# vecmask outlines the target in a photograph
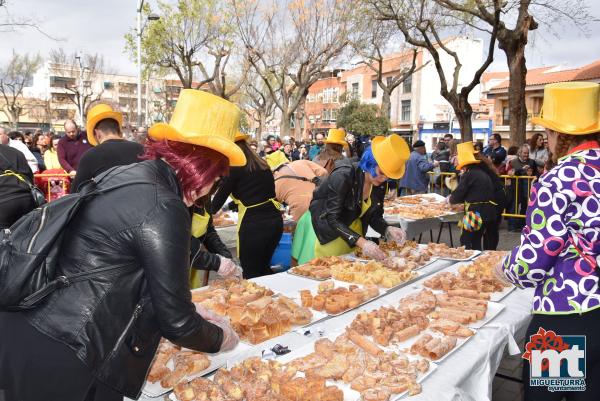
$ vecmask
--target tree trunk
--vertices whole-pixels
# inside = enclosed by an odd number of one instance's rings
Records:
[[[290,122],[291,116],[287,110],[286,111],[281,113],[280,135],[280,137],[283,137],[287,135],[290,135]]]
[[[525,100],[526,76],[527,72],[525,56],[525,43],[511,39],[510,43],[504,43],[500,46],[505,52],[509,69],[509,87],[508,91],[509,99],[509,111],[510,141],[514,144],[520,145],[525,143],[526,139],[527,110]]]
[[[382,102],[381,107],[381,115],[391,122],[391,94],[389,93],[385,90],[383,90]]]
[[[260,140],[261,140],[265,130],[266,124],[266,116],[264,112],[260,112],[259,115],[259,122],[257,139]]]
[[[460,125],[461,135],[461,142],[473,142],[472,114],[472,108],[466,98],[459,103],[458,107],[453,107],[455,113],[456,119]]]

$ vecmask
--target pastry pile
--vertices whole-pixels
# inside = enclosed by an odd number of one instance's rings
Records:
[[[387,401],[394,394],[399,394],[408,391],[411,396],[421,392],[421,386],[417,382],[418,377],[429,370],[429,363],[422,359],[410,361],[406,355],[390,352],[386,352],[364,336],[354,331],[350,330],[332,341],[328,339],[318,339],[314,345],[314,352],[306,356],[292,361],[289,365],[304,373],[307,379],[315,378],[341,381],[360,393],[364,401]]]
[[[264,361],[256,357],[252,357],[235,366],[231,370],[221,369],[216,373],[213,381],[205,378],[197,378],[188,383],[179,384],[175,388],[175,395],[179,401],[237,401],[343,401],[344,397],[342,390],[335,386],[325,384],[325,379],[317,377],[297,377],[298,370],[291,364],[284,365],[274,360]]]
[[[392,241],[388,242],[380,242],[379,246],[388,256],[388,258],[382,262],[385,266],[397,270],[415,270],[431,261],[432,253],[429,249],[419,247],[419,244],[414,241],[407,241],[401,245],[400,245],[395,242]],[[356,256],[362,258],[367,258],[363,254],[361,249],[357,248],[355,251]]]
[[[430,196],[418,195],[413,195],[411,196],[399,197],[391,201],[386,201],[384,205],[385,214],[394,214],[405,218],[417,220],[420,219],[441,217],[445,215],[454,213],[459,210],[456,208],[452,207],[445,202],[434,198]]]
[[[300,275],[312,278],[321,279],[327,279],[331,278],[331,266],[336,264],[345,263],[346,260],[337,256],[331,256],[327,257],[318,257],[307,263],[293,268],[290,270],[295,274]]]
[[[300,290],[301,303],[303,307],[311,308],[317,311],[324,311],[328,314],[333,315],[338,314],[357,307],[366,301],[379,296],[379,288],[375,285],[367,285],[362,288],[352,284],[348,288],[342,287],[335,288],[334,281],[327,281],[319,284],[317,295],[313,296],[309,290]]]
[[[214,226],[217,227],[221,227],[235,225],[235,221],[232,218],[228,213],[222,213],[220,212],[212,216],[212,221]]]
[[[312,313],[308,308],[302,307],[289,298],[282,295],[274,297],[272,291],[255,283],[244,280],[227,279],[213,283],[205,290],[197,291],[192,293],[192,301],[212,310],[216,313],[230,317],[232,326],[241,338],[253,344],[259,343],[271,338],[279,336],[291,330],[293,325],[305,325],[311,322]]]
[[[474,250],[466,250],[464,246],[457,248],[451,248],[446,244],[442,243],[440,244],[434,243],[427,244],[427,248],[433,256],[455,259],[467,259],[474,255]]]
[[[181,350],[181,348],[163,339],[160,344],[156,355],[152,363],[147,379],[150,383],[160,382],[161,387],[168,389],[172,388],[186,378],[202,372],[210,367],[210,360],[205,354],[189,350]],[[169,368],[170,364],[174,368]]]
[[[341,281],[360,284],[373,284],[387,288],[392,288],[415,277],[416,273],[409,271],[401,271],[389,269],[385,267],[380,262],[370,261],[366,263],[354,262],[346,262],[343,264],[333,265],[331,268],[333,278]]]

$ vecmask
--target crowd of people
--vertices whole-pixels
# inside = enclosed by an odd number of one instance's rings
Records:
[[[189,291],[195,270],[215,270],[220,276],[252,278],[272,274],[270,261],[283,232],[283,205],[297,223],[291,254],[299,264],[315,257],[341,255],[359,248],[365,256],[378,260],[387,258],[375,239],[366,236],[369,226],[383,238],[403,244],[406,232],[383,218],[385,196],[425,193],[431,184],[443,186],[437,172],[457,172],[457,178],[442,181],[451,191],[446,202],[464,205],[461,243],[470,249],[497,249],[501,214],[506,209],[528,215],[523,223],[521,243],[498,269],[498,275],[519,286],[535,286],[534,312],[570,314],[598,310],[600,297],[580,285],[585,276],[598,289],[598,190],[591,183],[600,172],[598,133],[600,129],[597,84],[547,88],[546,99],[560,98],[562,91],[582,91],[578,98],[587,108],[563,105],[571,114],[558,112],[548,106],[538,124],[547,128],[546,135],[537,134],[525,145],[505,149],[498,134],[491,135],[487,144],[457,141],[448,133],[430,155],[420,139],[410,145],[397,134],[367,138],[336,129],[315,135],[314,141],[283,140],[270,136],[261,144],[239,131],[241,111],[232,103],[202,91],[182,90],[170,122],[153,124],[142,144],[124,139],[121,113],[100,102],[89,110],[85,132],[73,121],[64,122],[65,135],[59,139],[43,132],[30,135],[0,129],[0,228],[9,228],[34,208],[30,192],[34,173],[60,170],[72,176],[70,191],[74,193],[93,187],[116,189],[90,199],[68,224],[58,258],[59,272],[66,277],[85,271],[107,272],[50,293],[43,304],[27,313],[0,313],[0,334],[0,372],[0,387],[13,399],[28,401],[46,399],[119,401],[123,395],[136,398],[161,336],[181,346],[204,352],[230,351],[239,340],[227,319],[192,304]],[[212,216],[224,209],[237,211],[237,258],[233,257],[214,229]],[[579,290],[574,297],[559,289],[547,295],[548,275],[556,287],[566,288],[570,279]],[[569,319],[539,317],[545,323],[566,331]],[[597,311],[576,322],[592,338],[598,330],[580,325]],[[508,183],[503,175],[537,177],[530,194],[531,180],[512,177]],[[587,350],[597,365],[597,348]],[[509,204],[517,190],[519,205]],[[23,385],[31,380],[39,385]]]

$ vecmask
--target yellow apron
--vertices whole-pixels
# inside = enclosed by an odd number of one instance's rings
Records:
[[[239,200],[231,196],[231,197],[238,207],[238,218],[236,231],[237,237],[237,256],[239,260],[240,246],[240,242],[239,233],[242,222],[245,214],[247,210],[256,207],[266,204],[270,202],[274,205],[277,210],[282,210],[282,204],[278,202],[275,198],[270,198],[263,202],[248,206],[246,206]]]
[[[210,219],[210,214],[204,210],[204,214],[193,213],[192,220],[191,233],[195,238],[199,238],[206,234],[208,226]],[[190,278],[190,289],[198,288],[203,286],[203,277],[204,271],[198,270],[191,267]]]
[[[323,245],[317,239],[315,242],[315,257],[334,256],[339,256],[353,252],[354,248],[352,248],[340,237]],[[361,213],[359,217],[352,222],[349,228],[362,236],[364,235],[360,218],[364,215],[371,205],[370,193],[367,201],[362,200]]]

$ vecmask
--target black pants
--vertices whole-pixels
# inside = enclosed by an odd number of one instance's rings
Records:
[[[8,228],[21,217],[35,208],[35,205],[32,197],[30,193],[27,193],[22,196],[5,201],[0,200],[0,229]]]
[[[530,362],[524,359],[523,370],[524,396],[525,401],[559,401],[565,396],[567,401],[595,401],[600,400],[600,308],[587,313],[570,315],[534,315],[526,334],[526,344],[529,340],[530,336],[536,333],[541,326],[546,330],[553,330],[558,335],[586,335],[586,390],[581,392],[549,392],[546,387],[533,387],[529,386],[530,376]]]
[[[487,226],[488,225],[484,222],[479,230],[475,231],[469,231],[462,229],[460,240],[461,245],[467,249],[478,250],[482,250],[482,242],[483,234]]]
[[[483,250],[496,250],[499,242],[499,227],[501,223],[502,216],[501,212],[496,216],[498,218],[494,221],[490,221],[485,225],[485,229],[483,233]]]
[[[4,390],[4,397],[6,401],[122,401],[123,396],[95,379],[86,365],[78,359],[73,351],[65,345],[39,332],[33,327],[18,313],[8,313],[0,312],[0,391]]]
[[[239,255],[244,277],[246,279],[268,275],[273,273],[270,267],[270,262],[276,248],[281,238],[283,230],[283,220],[281,214],[270,204],[271,211],[263,208],[259,210],[249,209],[246,212],[239,230]]]

